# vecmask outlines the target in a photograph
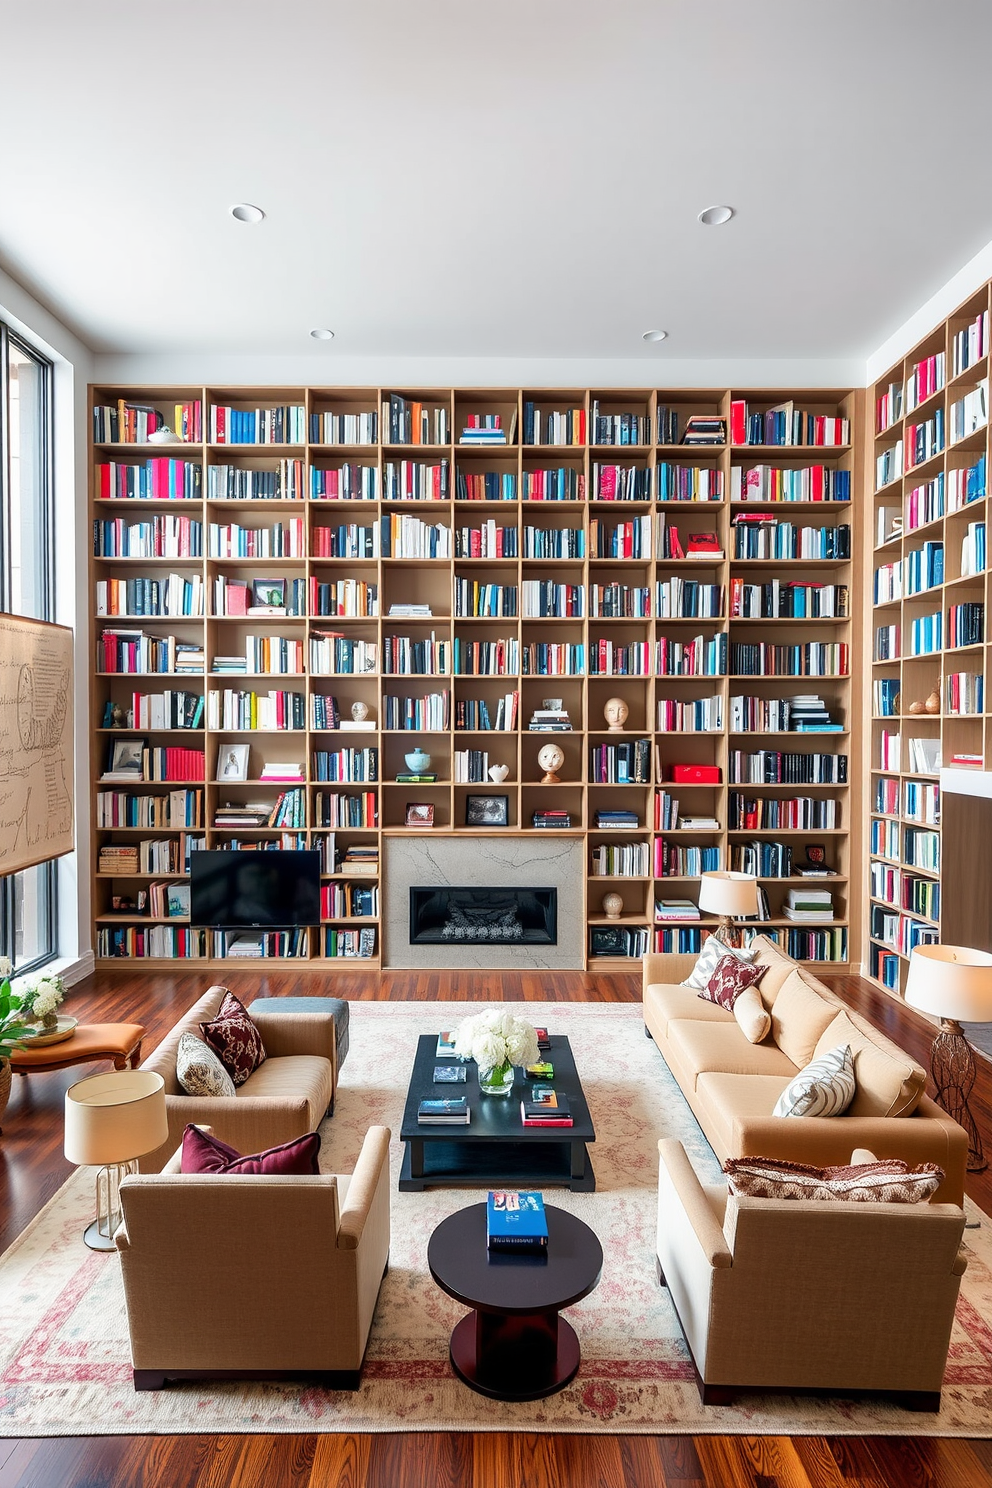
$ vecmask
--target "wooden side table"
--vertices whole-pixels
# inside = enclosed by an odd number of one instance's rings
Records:
[[[603,1262],[602,1248],[595,1232],[574,1216],[553,1206],[545,1206],[549,1238],[547,1257],[489,1253],[487,1246],[487,1205],[480,1202],[450,1216],[435,1228],[428,1245],[428,1265],[434,1281],[449,1295],[473,1309],[452,1331],[449,1356],[455,1373],[471,1388],[493,1398],[510,1401],[539,1399],[561,1390],[576,1375],[580,1360],[579,1340],[572,1326],[559,1315],[560,1309],[578,1302],[598,1286]]]
[[[110,1060],[116,1070],[137,1067],[141,1059],[141,1047],[146,1029],[141,1025],[126,1023],[78,1024],[71,1037],[57,1043],[11,1051],[11,1070],[20,1075],[59,1070],[75,1065]]]

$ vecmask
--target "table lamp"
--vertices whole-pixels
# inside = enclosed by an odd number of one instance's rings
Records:
[[[938,1103],[966,1130],[969,1144],[967,1168],[975,1173],[988,1167],[981,1138],[968,1101],[975,1082],[976,1069],[973,1051],[961,1029],[961,1022],[992,1022],[992,954],[956,945],[918,945],[912,950],[905,994],[906,1004],[941,1018],[941,1026],[934,1039],[931,1052],[931,1071]]]
[[[740,931],[733,923],[733,916],[756,916],[758,912],[757,880],[754,876],[732,871],[711,871],[701,874],[698,904],[700,911],[721,915],[721,923],[712,933],[726,945],[740,945]]]
[[[107,1251],[114,1249],[114,1233],[120,1222],[119,1183],[124,1176],[137,1171],[136,1159],[162,1146],[168,1139],[168,1121],[163,1076],[151,1071],[127,1070],[88,1077],[72,1085],[66,1092],[64,1150],[67,1160],[79,1166],[98,1166],[96,1181],[96,1217],[84,1233],[85,1243],[93,1250]]]

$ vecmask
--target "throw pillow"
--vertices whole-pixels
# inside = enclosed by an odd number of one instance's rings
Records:
[[[193,1125],[187,1125],[183,1134],[181,1172],[185,1174],[217,1174],[303,1176],[318,1174],[319,1134],[312,1133],[253,1155],[243,1156],[227,1144]]]
[[[749,1197],[834,1202],[878,1202],[913,1203],[929,1201],[945,1177],[943,1170],[932,1164],[924,1164],[910,1170],[904,1161],[895,1159],[867,1164],[824,1168],[759,1157],[726,1160],[724,1169],[732,1193]]]
[[[720,959],[706,986],[699,994],[700,999],[713,1002],[729,1011],[733,1010],[735,1001],[744,989],[756,985],[764,975],[767,968],[744,964],[732,955],[726,955]]]
[[[691,973],[680,985],[693,988],[699,991],[705,988],[719,961],[730,954],[747,965],[754,960],[754,953],[746,948],[729,947],[716,937],[710,934],[704,942],[698,959]]]
[[[831,1117],[841,1115],[853,1101],[856,1086],[852,1053],[849,1045],[844,1044],[814,1060],[798,1073],[781,1094],[772,1114],[777,1117]]]
[[[765,1007],[758,987],[752,986],[746,988],[735,998],[732,1009],[735,1019],[748,1041],[753,1044],[758,1044],[766,1038],[771,1028],[771,1015]]]
[[[200,1025],[206,1042],[216,1053],[231,1076],[236,1087],[242,1085],[267,1056],[259,1030],[238,998],[227,990],[216,1018]]]
[[[215,1052],[202,1040],[185,1031],[180,1037],[177,1054],[176,1073],[178,1081],[185,1093],[192,1096],[207,1097],[233,1097],[236,1092],[234,1081]]]

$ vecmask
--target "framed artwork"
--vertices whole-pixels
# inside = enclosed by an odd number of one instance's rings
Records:
[[[226,781],[243,781],[248,779],[249,744],[228,744],[222,746],[218,755],[218,779]]]
[[[408,803],[406,807],[405,822],[406,827],[434,827],[434,805],[430,803]]]
[[[252,584],[252,607],[285,608],[285,591],[286,583],[285,579],[253,579]]]
[[[625,956],[629,953],[627,936],[625,929],[609,927],[592,927],[590,934],[590,950],[593,955],[602,955]]]
[[[466,799],[466,825],[479,827],[483,826],[504,827],[508,825],[508,795],[468,795]]]
[[[143,754],[146,740],[139,738],[117,740],[113,742],[111,757],[111,772],[122,774],[131,773],[140,779],[143,769]]]

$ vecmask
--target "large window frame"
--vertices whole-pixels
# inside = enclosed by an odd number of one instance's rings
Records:
[[[34,514],[31,617],[49,621],[55,618],[54,520],[52,363],[0,320],[0,611],[11,612],[15,600],[13,534],[14,529],[12,463],[14,452],[12,445],[11,356],[18,354],[28,359],[38,371],[37,402],[33,415],[38,437],[33,452],[39,508]],[[9,957],[19,974],[27,973],[53,959],[58,953],[58,873],[55,859],[22,873],[0,877],[0,955]],[[36,954],[18,956],[18,929],[25,906],[32,898],[35,902],[31,941]]]

